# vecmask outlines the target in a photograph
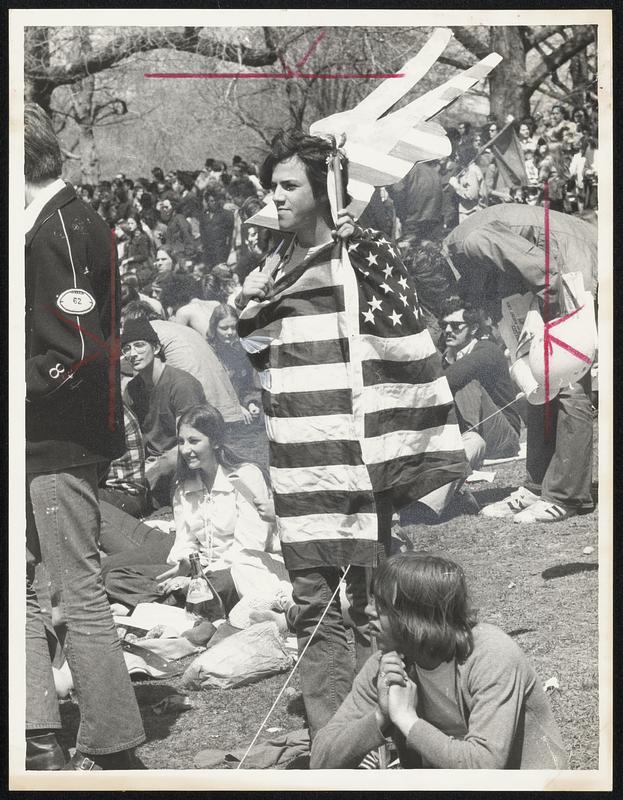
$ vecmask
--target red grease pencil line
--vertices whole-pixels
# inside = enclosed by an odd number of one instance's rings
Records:
[[[144,73],[144,78],[163,79],[230,79],[234,78],[249,79],[265,79],[269,78],[286,79],[296,78],[313,79],[380,79],[401,78],[405,77],[405,73],[306,73],[291,70],[284,72],[251,73],[247,72],[225,73]]]
[[[550,228],[549,205],[549,185],[546,180],[543,185],[544,195],[544,225],[545,247],[545,282],[544,305],[544,318],[545,324],[543,345],[544,349],[545,406],[544,413],[544,435],[546,440],[551,439],[551,417],[550,384],[550,350],[551,346],[549,330],[549,302],[550,280]]]

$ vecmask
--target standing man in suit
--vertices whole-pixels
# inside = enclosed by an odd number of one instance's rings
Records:
[[[124,452],[124,432],[119,380],[118,330],[119,287],[114,244],[109,227],[60,179],[62,163],[60,149],[48,117],[38,105],[25,105],[26,329],[26,463],[27,516],[26,768],[34,770],[84,770],[141,768],[132,750],[145,739],[140,713],[102,582],[98,546],[100,520],[97,490],[98,467]],[[35,566],[41,560],[45,564],[65,631],[64,646],[73,678],[81,716],[74,757],[67,763],[55,733],[61,726],[50,657],[40,606],[33,585]]]

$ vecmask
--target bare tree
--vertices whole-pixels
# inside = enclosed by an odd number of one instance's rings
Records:
[[[504,59],[490,75],[491,114],[502,120],[509,113],[520,119],[529,115],[531,98],[538,89],[552,95],[552,84],[560,90],[553,96],[562,96],[572,88],[565,85],[559,75],[559,70],[573,59],[587,54],[587,48],[595,42],[595,28],[591,26],[539,26],[532,28],[517,26],[499,26],[484,28],[453,26],[452,30],[456,38],[471,55],[480,58],[493,51],[498,52]]]

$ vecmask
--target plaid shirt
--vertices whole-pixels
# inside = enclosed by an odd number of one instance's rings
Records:
[[[137,418],[130,408],[124,404],[124,419],[126,450],[123,456],[111,462],[105,484],[106,488],[119,490],[131,495],[137,495],[147,491],[147,482],[145,474],[145,453],[142,436]]]

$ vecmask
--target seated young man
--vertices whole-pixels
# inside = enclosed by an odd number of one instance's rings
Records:
[[[390,735],[396,744],[402,769],[567,769],[567,758],[558,727],[536,670],[514,641],[497,626],[479,621],[470,601],[462,567],[448,558],[423,552],[408,552],[391,557],[380,566],[374,578],[373,599],[366,610],[380,651],[369,658],[355,680],[351,691],[331,720],[319,731],[312,744],[310,769],[355,769],[366,754],[383,744]]]
[[[125,322],[121,338],[121,351],[137,374],[126,386],[126,396],[138,420],[143,437],[147,459],[146,475],[155,501],[159,506],[168,505],[170,500],[170,483],[175,469],[177,454],[176,420],[191,407],[205,402],[204,392],[199,381],[190,374],[166,364],[159,339],[151,324],[146,319],[132,319]]]
[[[518,453],[521,421],[514,402],[517,392],[511,380],[507,361],[500,347],[491,337],[491,328],[485,323],[483,312],[466,304],[458,297],[451,297],[441,305],[442,316],[440,325],[445,335],[445,347],[443,355],[444,372],[453,395],[466,456],[472,469],[480,469],[485,458],[501,458],[512,457]],[[469,491],[463,487],[462,481],[454,481],[424,496],[407,512],[409,516],[416,515],[418,521],[435,522],[455,499],[462,501],[462,510],[472,514],[480,509]]]
[[[444,371],[454,397],[462,433],[471,428],[475,430],[485,443],[485,458],[501,458],[512,457],[518,453],[521,418],[514,402],[518,392],[510,376],[508,363],[501,349],[491,336],[491,328],[486,323],[482,311],[467,304],[458,297],[451,297],[443,304],[441,325],[445,334]]]

